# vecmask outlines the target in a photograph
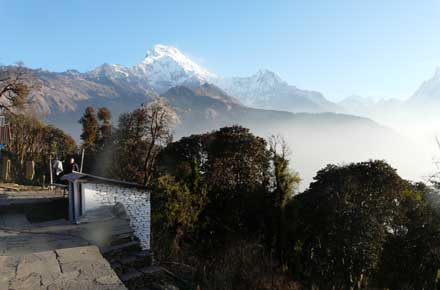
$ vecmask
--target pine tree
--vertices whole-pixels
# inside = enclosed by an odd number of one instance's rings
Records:
[[[105,107],[103,107],[98,110],[97,116],[100,123],[99,128],[100,136],[99,136],[103,144],[112,134],[112,126],[111,121],[112,115],[109,109]]]
[[[98,122],[95,111],[93,107],[87,107],[83,115],[79,121],[82,126],[83,131],[80,137],[83,142],[83,148],[89,152],[96,152],[96,146],[98,135]]]

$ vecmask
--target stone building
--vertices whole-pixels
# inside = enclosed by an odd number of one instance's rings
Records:
[[[145,186],[139,184],[111,179],[77,172],[74,172],[61,177],[69,182],[69,221],[76,224],[91,222],[108,218],[108,216],[116,214],[126,214],[129,220],[130,225],[144,250],[150,249],[150,220],[151,214],[150,195]]]

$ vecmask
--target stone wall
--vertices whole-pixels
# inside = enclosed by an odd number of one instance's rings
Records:
[[[110,206],[120,202],[125,208],[130,221],[130,225],[139,239],[143,249],[150,249],[150,220],[151,214],[150,193],[133,187],[126,187],[114,185],[98,183],[82,183],[82,190],[85,200],[85,213],[87,216],[87,211],[91,211],[100,207],[101,206]]]

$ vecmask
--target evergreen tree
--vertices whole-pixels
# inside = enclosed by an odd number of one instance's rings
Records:
[[[270,154],[265,140],[250,133],[249,129],[238,126],[225,127],[211,133],[189,136],[168,145],[159,155],[157,169],[157,173],[161,175],[172,175],[178,180],[183,180],[189,189],[200,192],[206,188],[208,201],[201,215],[199,238],[218,245],[234,236],[261,237],[264,222],[265,198],[269,189],[270,169]]]
[[[409,183],[398,176],[395,170],[383,161],[371,161],[341,166],[330,165],[319,171],[309,189],[295,198],[290,209],[298,213],[288,213],[292,220],[294,230],[289,239],[289,243],[293,249],[297,249],[299,265],[292,265],[292,268],[300,269],[303,281],[308,281],[311,288],[315,287],[319,289],[358,289],[363,286],[378,268],[383,251],[383,246],[391,232],[397,230],[396,223],[400,216],[400,207],[407,196],[413,196],[417,194]]]
[[[79,121],[82,126],[82,133],[80,137],[83,142],[82,147],[89,153],[96,152],[96,148],[98,136],[98,122],[97,117],[95,111],[93,107],[86,107],[84,114]]]
[[[389,234],[386,240],[378,269],[374,275],[375,286],[381,287],[393,290],[430,289],[438,289],[439,283],[438,271],[440,268],[440,211],[438,207],[440,200],[440,195],[432,188],[420,183],[415,185],[415,190],[417,190],[417,194],[404,196],[399,203],[399,215],[394,221],[393,229]]]
[[[111,137],[112,133],[112,125],[111,121],[112,115],[109,109],[105,107],[102,107],[98,109],[97,117],[100,122],[99,127],[99,137],[101,145],[103,144]]]

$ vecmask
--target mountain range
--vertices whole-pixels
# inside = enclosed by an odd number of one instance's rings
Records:
[[[370,98],[354,95],[344,99],[337,104],[344,112],[366,116],[377,116],[381,113],[388,113],[393,112],[399,114],[424,115],[433,113],[437,114],[437,108],[440,104],[440,66],[435,71],[434,75],[429,79],[425,81],[416,89],[414,93],[405,100],[401,100],[390,98],[384,98],[376,101]]]
[[[39,69],[31,71],[43,84],[42,98],[38,101],[38,109],[48,115],[54,113],[80,110],[78,102],[98,99],[115,100],[122,94],[127,102],[146,101],[159,95],[176,86],[196,87],[207,83],[215,85],[221,89],[227,94],[236,98],[239,103],[246,106],[263,109],[284,110],[292,112],[341,112],[337,104],[330,102],[320,92],[299,89],[283,80],[275,73],[268,70],[261,70],[249,77],[220,77],[208,71],[187,57],[174,47],[161,45],[156,45],[153,49],[149,50],[146,56],[139,64],[129,67],[113,64],[104,64],[90,71],[83,73],[74,70],[58,73]]]
[[[104,64],[90,71],[82,73],[74,70],[62,72],[52,72],[42,69],[26,69],[42,83],[41,92],[36,96],[35,109],[46,116],[46,121],[67,131],[77,139],[80,134],[79,119],[87,106],[110,108],[115,122],[120,114],[134,109],[157,98],[164,98],[173,109],[180,122],[174,130],[176,137],[213,130],[222,126],[238,124],[248,127],[257,134],[264,136],[271,134],[281,134],[286,137],[294,154],[294,166],[301,174],[306,184],[311,180],[317,170],[329,163],[356,161],[372,158],[387,159],[399,166],[401,156],[415,154],[411,143],[395,132],[367,118],[353,115],[355,106],[358,112],[364,110],[368,112],[378,107],[377,103],[356,96],[337,104],[328,100],[320,92],[299,89],[283,80],[275,73],[268,70],[261,70],[249,77],[223,77],[210,72],[187,57],[173,46],[155,45],[139,64],[129,67],[113,64]],[[440,81],[440,77],[430,81],[421,88],[417,98],[431,96],[436,90],[435,82]],[[395,149],[395,144],[400,144],[399,150]],[[402,164],[400,168],[410,168]]]
[[[83,73],[73,70],[59,73],[46,71],[42,69],[32,70],[33,74],[43,82],[42,96],[37,103],[38,110],[47,115],[58,112],[76,111],[80,109],[82,101],[100,102],[116,102],[122,95],[125,103],[137,105],[156,97],[170,89],[176,86],[196,87],[208,83],[216,86],[245,106],[254,108],[295,112],[307,112],[311,113],[330,112],[352,114],[370,117],[375,117],[380,113],[405,109],[410,111],[415,107],[423,107],[427,104],[437,103],[440,99],[440,67],[436,72],[434,76],[422,84],[408,100],[385,99],[378,101],[358,96],[351,96],[337,103],[327,100],[321,92],[301,89],[289,84],[274,72],[266,69],[260,70],[251,76],[243,77],[222,77],[210,72],[187,57],[175,47],[162,45],[155,45],[140,63],[130,67],[114,64],[104,64],[90,71]],[[120,109],[129,109],[130,105],[125,105]]]

